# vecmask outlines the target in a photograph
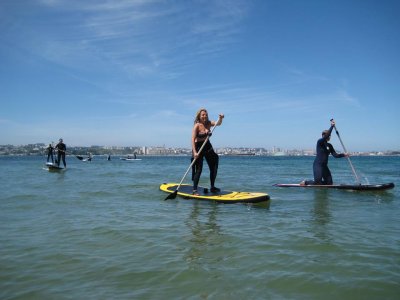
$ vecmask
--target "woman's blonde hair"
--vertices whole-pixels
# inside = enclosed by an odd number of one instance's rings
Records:
[[[204,108],[200,108],[196,114],[195,118],[194,123],[195,124],[200,122],[200,116],[202,111],[203,113],[203,111],[207,113],[207,119],[206,124],[210,122],[209,118],[208,117],[208,113],[206,109]]]

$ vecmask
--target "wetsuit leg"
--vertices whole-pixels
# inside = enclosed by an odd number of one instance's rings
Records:
[[[193,190],[197,190],[198,186],[198,185],[202,171],[203,165],[203,157],[201,154],[197,159],[192,168],[192,174],[193,186]],[[193,158],[192,159],[193,161]]]
[[[314,182],[313,184],[320,185],[318,184],[322,184],[322,167],[320,163],[314,162],[313,166]]]
[[[206,152],[205,157],[210,170],[210,180],[211,188],[215,187],[215,181],[217,176],[219,161],[219,156],[215,153],[213,149],[211,148],[210,150]]]
[[[194,163],[192,166],[192,174],[191,179],[193,182],[195,177],[196,171],[196,166]],[[192,155],[191,160],[191,165],[193,162],[194,158]]]
[[[60,163],[61,159],[60,161],[61,157],[61,153],[59,152],[58,151],[57,158],[57,166],[59,167]]]
[[[66,167],[65,153],[62,153],[62,159],[64,167]]]
[[[51,156],[52,163],[54,163],[54,160],[53,153],[54,152],[50,151],[49,150],[47,158],[47,162],[49,162]]]
[[[322,172],[323,184],[328,185],[332,185],[333,183],[332,176],[330,171],[327,165],[325,166],[324,167]]]

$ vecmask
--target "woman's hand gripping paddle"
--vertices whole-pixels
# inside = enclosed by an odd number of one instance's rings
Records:
[[[178,191],[190,169],[191,169],[194,164],[199,156],[198,154],[198,156],[194,158],[184,175],[180,182],[175,191],[167,196],[164,200],[175,199],[177,195]],[[211,129],[211,130],[209,134],[207,136],[201,147],[198,152],[199,155],[202,151],[212,133],[216,127],[218,123]]]
[[[348,161],[352,170],[352,171],[357,183],[360,185],[361,185],[361,183],[353,165],[351,161],[349,156],[347,156]],[[334,125],[334,128],[337,135],[345,153],[347,154],[348,153],[345,146],[344,145],[341,138],[339,133],[336,127],[336,125]],[[329,120],[332,122],[333,120],[334,119]]]

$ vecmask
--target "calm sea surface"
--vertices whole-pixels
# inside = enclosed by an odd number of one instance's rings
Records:
[[[142,157],[141,161],[125,162],[116,157],[109,161],[104,157],[95,157],[91,163],[80,161],[73,156],[67,157],[68,169],[60,174],[43,170],[44,157],[0,157],[0,299],[323,299],[400,299],[400,157],[353,157],[352,162],[366,184],[394,182],[397,187],[387,192],[358,192],[281,188],[273,187],[273,183],[295,183],[312,178],[312,157],[221,157],[217,186],[232,190],[268,192],[271,197],[270,209],[242,204],[220,204],[181,199],[163,201],[167,195],[158,189],[162,182],[179,182],[190,163],[189,157]],[[330,166],[335,183],[354,183],[351,170],[346,160],[330,158]],[[200,182],[208,187],[207,165]]]

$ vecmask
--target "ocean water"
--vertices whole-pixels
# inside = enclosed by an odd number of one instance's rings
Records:
[[[240,204],[220,204],[181,199],[163,201],[167,195],[157,189],[162,182],[179,182],[190,164],[189,157],[142,157],[141,161],[126,162],[114,157],[108,162],[105,157],[95,157],[91,163],[80,161],[73,156],[67,156],[68,170],[61,172],[49,172],[43,169],[44,157],[0,157],[0,299],[322,299],[400,299],[400,157],[353,157],[352,162],[366,184],[394,182],[397,187],[385,192],[359,192],[282,188],[273,187],[273,183],[295,183],[312,178],[312,157],[235,157],[221,156],[217,186],[231,190],[267,192],[271,197],[269,208]],[[354,183],[352,172],[346,160],[330,158],[330,166],[335,183]],[[200,182],[208,187],[207,165]]]

